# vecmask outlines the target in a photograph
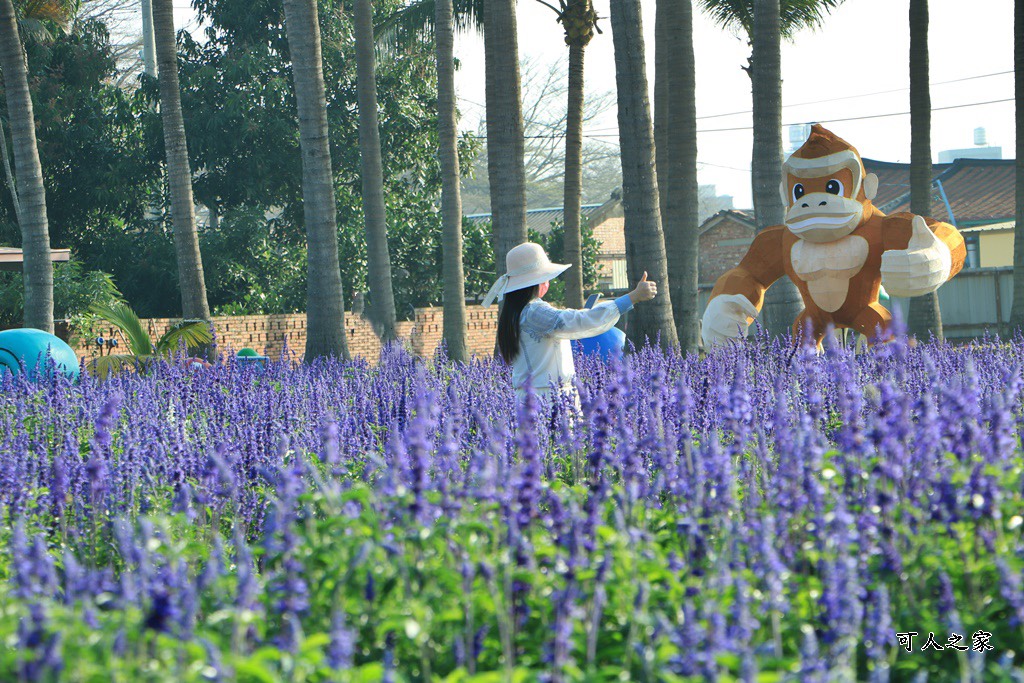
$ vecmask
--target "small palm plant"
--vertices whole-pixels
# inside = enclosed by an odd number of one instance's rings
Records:
[[[213,338],[207,322],[200,321],[185,321],[171,328],[154,345],[149,334],[134,311],[124,303],[95,304],[89,309],[97,318],[114,326],[119,330],[126,343],[129,353],[104,355],[96,358],[92,363],[92,371],[102,378],[118,373],[129,367],[139,368],[158,360],[167,358],[183,344],[190,351],[211,343]]]

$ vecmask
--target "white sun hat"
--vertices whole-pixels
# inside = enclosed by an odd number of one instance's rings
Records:
[[[542,247],[534,243],[523,243],[510,250],[506,257],[506,273],[498,278],[482,302],[483,307],[488,307],[496,300],[501,301],[506,293],[537,285],[552,280],[572,266],[570,265],[552,263]]]

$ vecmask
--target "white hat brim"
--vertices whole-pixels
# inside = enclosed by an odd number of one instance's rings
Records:
[[[506,293],[523,289],[547,282],[559,276],[571,267],[571,264],[563,264],[551,263],[551,264],[532,272],[517,276],[510,277],[504,291]]]

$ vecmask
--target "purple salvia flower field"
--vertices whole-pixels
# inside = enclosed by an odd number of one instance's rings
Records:
[[[518,414],[506,367],[492,360],[454,366],[441,356],[425,363],[392,346],[378,363],[273,364],[264,370],[231,362],[204,371],[163,364],[147,375],[34,384],[5,375],[0,386],[0,681],[724,681],[913,681],[1015,681],[1024,663],[1024,471],[1023,340],[956,345],[890,343],[858,356],[843,347],[827,347],[822,355],[761,338],[698,359],[642,348],[620,362],[578,357],[581,417],[570,400],[553,406],[532,395]],[[910,652],[897,634],[916,633]],[[971,647],[980,631],[991,649]],[[942,649],[922,648],[931,633]]]

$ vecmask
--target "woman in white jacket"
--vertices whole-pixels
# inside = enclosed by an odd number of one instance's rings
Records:
[[[542,300],[552,279],[568,269],[569,265],[552,263],[540,245],[525,242],[509,251],[506,258],[507,272],[494,284],[483,303],[487,307],[495,300],[504,300],[498,326],[498,346],[501,357],[513,367],[513,384],[520,402],[524,399],[527,384],[531,385],[538,396],[546,396],[553,390],[573,392],[572,380],[575,374],[570,340],[593,337],[606,332],[636,303],[653,299],[657,293],[656,283],[646,280],[646,273],[633,291],[611,302],[603,303],[586,310],[558,309]]]

